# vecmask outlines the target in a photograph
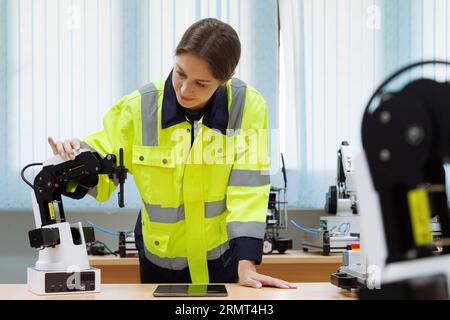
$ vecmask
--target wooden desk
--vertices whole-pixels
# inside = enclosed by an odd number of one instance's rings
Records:
[[[280,254],[264,255],[261,265],[257,266],[257,271],[264,274],[291,282],[330,282],[330,277],[332,273],[335,273],[342,264],[342,253],[336,254],[334,253],[329,256],[324,256],[318,253],[314,253],[291,250],[293,251],[288,251],[284,254]]]
[[[338,270],[342,263],[342,254],[333,254],[329,256],[324,256],[318,253],[306,253],[302,251],[291,250],[283,254],[264,255],[261,265],[257,266],[257,271],[264,274],[291,282],[330,282],[330,275]],[[102,283],[140,283],[139,274],[139,262],[137,257],[123,258],[112,256],[92,256],[89,258],[91,266],[101,269],[102,277]]]
[[[340,289],[328,283],[298,283],[298,289],[279,289],[266,287],[259,289],[245,287],[235,284],[227,284],[228,297],[212,298],[188,298],[196,300],[348,300],[357,299],[354,294]],[[47,296],[37,296],[27,290],[26,284],[0,284],[0,300],[147,300],[164,299],[153,297],[153,292],[157,285],[153,284],[102,284],[100,293],[88,294],[55,295]],[[173,300],[179,300],[179,298],[169,298]]]
[[[97,268],[101,269],[101,283],[105,284],[112,283],[140,283],[139,268],[139,261],[137,257],[123,258],[117,256],[109,255],[107,256],[89,256],[89,261],[91,266]]]

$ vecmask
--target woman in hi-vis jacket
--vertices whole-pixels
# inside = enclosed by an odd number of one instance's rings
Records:
[[[105,114],[103,121],[103,130],[82,139],[69,139],[57,142],[50,136],[48,140],[53,152],[72,160],[80,149],[94,150],[102,156],[119,153],[119,149],[123,148],[125,166],[133,176],[142,200],[142,208],[136,224],[135,237],[140,256],[140,274],[142,283],[218,283],[237,282],[250,287],[273,286],[283,288],[296,288],[293,284],[257,273],[254,265],[261,264],[270,186],[268,152],[268,119],[265,99],[255,89],[233,76],[241,55],[241,45],[237,34],[231,26],[215,19],[202,19],[187,29],[176,49],[176,62],[168,77],[152,82],[124,97]],[[99,184],[88,192],[99,201],[107,201],[117,185],[105,175],[99,175]]]

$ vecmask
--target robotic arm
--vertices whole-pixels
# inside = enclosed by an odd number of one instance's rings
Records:
[[[119,206],[124,208],[124,183],[127,176],[127,170],[123,165],[123,149],[120,149],[119,160],[119,165],[116,164],[116,156],[111,154],[102,159],[97,152],[83,151],[77,155],[75,159],[67,161],[59,156],[53,158],[43,164],[43,168],[40,173],[36,176],[32,186],[24,177],[24,172],[28,167],[38,164],[33,164],[25,167],[22,171],[22,179],[33,188],[32,195],[34,207],[35,221],[37,229],[33,230],[29,233],[31,247],[38,248],[53,246],[57,244],[59,240],[57,229],[45,228],[41,228],[57,223],[55,212],[54,204],[57,203],[60,218],[60,222],[66,222],[65,214],[62,202],[62,195],[77,199],[83,198],[91,188],[95,187],[98,183],[98,174],[108,174],[111,179],[116,179],[120,189],[118,195]]]
[[[343,141],[338,151],[337,172],[336,186],[330,186],[327,194],[326,195],[326,200],[325,211],[331,214],[345,214],[349,215],[357,213],[356,198],[356,190],[354,184],[354,172],[352,158],[351,147],[347,141]]]
[[[384,82],[372,97],[365,111],[362,124],[362,139],[365,156],[358,171],[358,186],[364,241],[367,250],[369,266],[376,267],[380,272],[381,290],[368,290],[365,297],[402,298],[449,298],[450,294],[449,243],[444,243],[450,236],[449,208],[446,193],[444,164],[448,163],[450,158],[450,84],[423,79],[412,82],[396,93],[387,93],[383,91],[387,84],[404,72],[421,65],[432,64],[450,65],[448,62],[428,61],[411,65],[401,70]],[[430,227],[430,219],[435,216],[439,216],[444,242],[441,255],[436,257],[433,251],[434,246]]]
[[[66,220],[62,200],[62,195],[77,199],[81,199],[93,188],[98,184],[100,174],[108,174],[110,178],[119,184],[119,206],[124,207],[124,195],[123,185],[127,176],[127,170],[123,164],[123,150],[120,148],[118,166],[115,155],[110,154],[103,158],[98,153],[85,150],[81,150],[74,160],[65,160],[58,155],[42,164],[30,164],[23,169],[21,174],[23,179],[32,189],[33,210],[36,228],[28,233],[31,247],[39,249],[39,258],[34,267],[27,268],[27,281],[29,290],[37,294],[52,294],[94,292],[99,292],[100,270],[90,267],[87,254],[83,230],[81,223],[70,225]],[[24,172],[29,166],[43,165],[42,169],[35,178],[33,185],[25,179]],[[59,221],[55,213],[55,202],[58,206],[59,216]]]

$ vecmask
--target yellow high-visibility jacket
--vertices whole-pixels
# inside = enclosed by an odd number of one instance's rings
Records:
[[[124,149],[124,164],[133,176],[142,199],[142,228],[146,258],[158,266],[174,270],[180,270],[189,266],[192,283],[209,283],[207,260],[218,259],[229,247],[229,240],[240,237],[264,238],[266,222],[266,216],[270,186],[268,150],[268,118],[266,102],[257,91],[236,78],[231,79],[226,85],[217,89],[204,116],[195,124],[190,123],[177,103],[170,73],[168,78],[151,83],[123,98],[107,112],[103,120],[104,129],[83,139],[83,147],[96,151],[102,156],[113,153],[118,157],[120,147]],[[99,201],[107,201],[117,184],[106,175],[100,175],[98,185],[88,192]]]

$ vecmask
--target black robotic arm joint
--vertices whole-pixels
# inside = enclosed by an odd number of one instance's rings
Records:
[[[70,160],[59,163],[44,166],[35,178],[32,186],[23,176],[23,172],[28,166],[22,170],[22,177],[33,189],[40,212],[41,226],[57,223],[53,205],[57,201],[61,221],[65,221],[64,212],[61,196],[63,195],[75,199],[82,199],[89,191],[99,183],[99,174],[106,174],[117,179],[120,185],[119,200],[119,206],[123,207],[123,185],[126,179],[128,170],[123,165],[123,149],[120,149],[119,164],[116,163],[116,156],[112,154],[108,154],[103,158],[96,152],[87,151],[79,153],[74,160]],[[46,230],[43,234],[47,234]]]
[[[445,192],[430,192],[428,186],[445,186],[445,172],[443,167],[450,155],[450,87],[448,82],[442,83],[427,79],[413,81],[397,92],[386,94],[375,104],[376,98],[383,94],[386,86],[401,74],[415,67],[430,64],[450,65],[450,62],[432,61],[425,61],[408,66],[400,70],[390,77],[379,87],[370,100],[365,111],[362,124],[362,141],[374,186],[379,195],[384,228],[388,252],[388,263],[429,256],[433,253],[428,247],[416,241],[409,197],[414,190],[425,190],[427,195],[428,210],[440,216],[444,238],[450,236],[447,198]]]
[[[33,248],[38,248],[53,247],[60,244],[59,229],[57,228],[40,228],[29,231],[29,235],[30,245]]]

